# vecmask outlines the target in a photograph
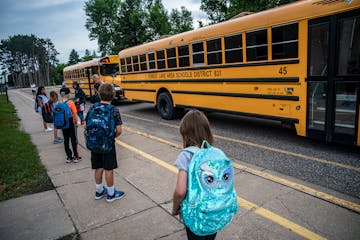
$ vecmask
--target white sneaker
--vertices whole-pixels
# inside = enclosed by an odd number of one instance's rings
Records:
[[[46,129],[45,128],[45,132],[53,131],[53,129],[49,127]]]

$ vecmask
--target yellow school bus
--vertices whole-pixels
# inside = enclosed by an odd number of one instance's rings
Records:
[[[64,80],[66,86],[73,90],[73,82],[78,82],[80,86],[86,94],[87,98],[91,98],[95,93],[93,80],[91,75],[95,74],[99,75],[103,82],[113,83],[116,91],[115,101],[119,101],[124,99],[123,91],[120,86],[121,86],[121,82],[119,72],[119,59],[117,55],[111,55],[101,58],[96,58],[85,62],[81,62],[64,68],[63,72]]]
[[[360,51],[360,0],[304,0],[261,12],[248,15],[217,24],[175,35],[123,50],[119,52],[122,86],[128,99],[148,102],[156,104],[159,114],[166,119],[173,119],[179,110],[187,107],[275,120],[295,126],[298,135],[330,142],[337,142],[360,146],[359,115]]]

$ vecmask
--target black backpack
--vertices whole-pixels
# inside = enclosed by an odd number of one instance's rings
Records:
[[[52,103],[53,102],[49,101],[43,105],[42,110],[42,114],[43,120],[47,123],[53,123],[54,121],[52,111]]]

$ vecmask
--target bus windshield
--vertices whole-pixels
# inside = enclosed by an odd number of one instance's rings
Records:
[[[106,76],[112,76],[114,74],[119,74],[119,68],[118,64],[102,64],[100,67],[100,71],[101,75]]]

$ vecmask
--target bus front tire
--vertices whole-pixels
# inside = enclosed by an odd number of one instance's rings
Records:
[[[158,98],[157,99],[157,109],[161,117],[164,119],[170,120],[175,118],[176,116],[176,108],[174,108],[173,103],[173,102],[170,95],[166,92],[159,94]]]

